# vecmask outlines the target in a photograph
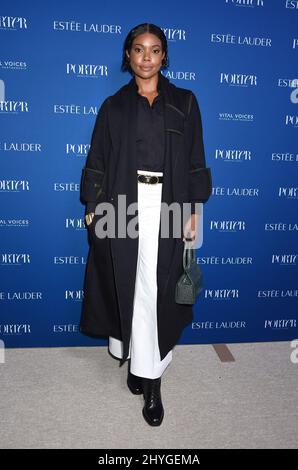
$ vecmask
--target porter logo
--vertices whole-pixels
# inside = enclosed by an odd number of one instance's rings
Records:
[[[26,253],[1,253],[0,256],[1,264],[2,266],[9,265],[15,265],[30,264],[31,262],[30,258],[30,254]]]
[[[279,329],[277,330],[284,329],[295,328],[297,327],[297,323],[296,319],[288,319],[290,320],[284,319],[276,319],[272,320],[265,320],[264,327],[264,328]]]
[[[288,127],[288,125],[290,126],[297,127],[298,125],[298,115],[286,115],[285,118],[285,122]]]
[[[89,150],[91,146],[90,143],[86,144],[72,144],[68,143],[67,145],[66,143],[66,154],[72,156],[72,155],[77,156],[83,156],[83,157],[87,156]]]
[[[226,2],[227,3],[232,4],[236,6],[247,7],[263,7],[264,5],[264,0],[225,0]]]
[[[235,73],[221,72],[220,77],[220,83],[225,84],[232,86],[240,86],[244,87],[251,86],[257,86],[257,76],[255,75],[249,74],[251,75],[241,74]]]
[[[94,64],[79,64],[67,63],[66,66],[66,74],[69,75],[74,75],[78,77],[89,77],[96,78],[102,76],[108,76],[108,69],[106,65]]]
[[[27,29],[27,19],[22,17],[1,16],[0,16],[0,29],[12,30]]]
[[[21,191],[30,190],[29,185],[29,181],[27,180],[0,180],[0,192],[17,192]]]
[[[219,159],[230,162],[240,162],[244,161],[251,160],[252,154],[250,150],[242,149],[244,150],[238,149],[216,149],[215,154],[215,159],[217,160]]]
[[[31,324],[0,324],[0,334],[5,335],[18,335],[31,333]]]
[[[186,31],[181,29],[162,28],[161,28],[163,31],[166,37],[169,41],[186,40]]]

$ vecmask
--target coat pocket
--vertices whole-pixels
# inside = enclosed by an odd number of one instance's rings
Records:
[[[184,133],[177,129],[167,128],[166,127],[166,131],[176,133],[182,136],[184,135]]]
[[[81,200],[85,202],[96,202],[98,198],[103,191],[103,183],[105,172],[100,170],[97,170],[85,167],[82,171],[81,190],[80,192]]]

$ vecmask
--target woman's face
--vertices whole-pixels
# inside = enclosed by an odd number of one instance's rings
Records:
[[[137,36],[133,41],[131,49],[130,54],[126,51],[127,56],[130,57],[130,65],[134,73],[139,76],[143,78],[148,78],[154,75],[158,72],[162,65],[162,61],[165,55],[165,52],[162,52],[162,48],[161,41],[158,37],[153,34],[149,33],[144,33]]]

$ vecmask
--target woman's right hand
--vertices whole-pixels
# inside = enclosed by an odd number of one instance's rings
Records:
[[[88,227],[91,224],[95,214],[94,212],[91,212],[85,215],[85,221]]]
[[[198,214],[194,213],[189,218],[184,227],[183,236],[183,241],[187,244],[189,248],[195,245],[196,241],[197,241],[198,223],[199,218]]]

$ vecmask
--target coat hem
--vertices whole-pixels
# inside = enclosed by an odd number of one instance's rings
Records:
[[[122,341],[122,338],[117,338],[117,336],[115,336],[115,333],[110,331],[111,332],[100,332],[93,330],[89,329],[86,327],[80,326],[81,327],[79,329],[80,333],[93,337],[105,337],[108,339],[109,336],[112,336]]]

